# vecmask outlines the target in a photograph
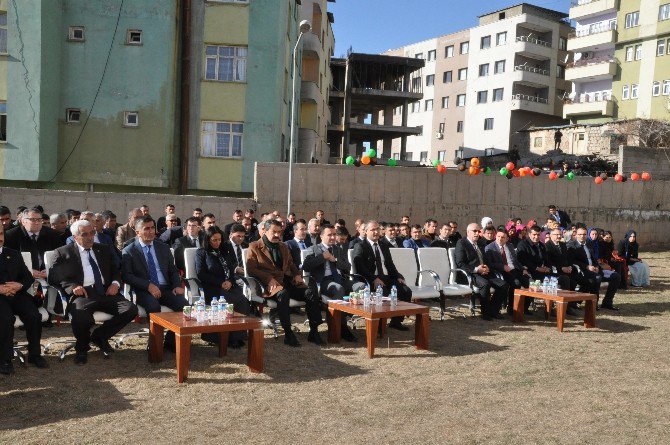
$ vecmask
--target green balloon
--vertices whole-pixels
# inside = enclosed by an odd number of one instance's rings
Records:
[[[575,176],[576,175],[572,172],[568,172],[566,176],[567,180],[573,180]]]
[[[367,155],[372,158],[372,157],[376,157],[376,153],[375,149],[370,148],[367,152]]]
[[[353,156],[349,156],[345,159],[345,163],[348,165],[353,165],[355,161],[354,157]]]
[[[391,167],[395,167],[397,164],[397,163],[396,159],[390,158],[389,158],[387,162],[387,165]]]
[[[489,175],[491,174],[491,170],[490,167],[486,167],[485,171],[484,172],[485,175]]]
[[[432,163],[433,167],[436,167],[440,164],[439,160],[433,160]]]
[[[500,170],[500,175],[505,176],[509,173],[509,171],[506,167],[502,167]]]

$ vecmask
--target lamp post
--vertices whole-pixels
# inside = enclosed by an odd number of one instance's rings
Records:
[[[297,71],[298,67],[297,62],[297,56],[298,48],[301,42],[303,35],[311,30],[311,24],[307,19],[300,22],[299,28],[300,33],[293,51],[293,60],[292,58],[293,68],[292,97],[291,110],[291,119],[289,160],[288,188],[287,201],[287,217],[291,212],[291,199],[292,177],[292,169],[295,147],[296,118],[297,84],[298,75]]]

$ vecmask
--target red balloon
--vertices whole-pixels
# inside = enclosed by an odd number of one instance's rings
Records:
[[[603,179],[599,176],[595,178],[595,183],[597,184],[601,184],[603,183]]]
[[[557,173],[552,171],[552,172],[549,173],[549,179],[552,180],[552,181],[557,179],[558,178],[558,174]]]
[[[632,173],[631,176],[631,180],[636,181],[638,181],[640,179],[640,175],[637,173]]]
[[[622,182],[622,178],[623,178],[621,174],[617,173],[614,177],[614,180],[617,182]]]
[[[641,176],[641,178],[643,181],[647,181],[651,180],[651,175],[647,172],[643,172]]]
[[[513,175],[515,177],[519,177],[520,175],[520,174],[519,170],[510,170],[510,171]]]
[[[515,164],[513,162],[509,162],[506,164],[506,168],[510,171],[511,171],[515,169]]]
[[[444,165],[440,164],[437,166],[437,170],[440,174],[444,174],[446,171],[446,167]]]

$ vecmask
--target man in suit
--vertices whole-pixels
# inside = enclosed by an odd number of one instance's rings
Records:
[[[128,223],[121,226],[117,228],[116,235],[115,239],[116,247],[119,251],[122,251],[126,242],[132,239],[136,236],[134,228],[136,219],[142,216],[142,211],[138,208],[134,208],[129,211],[128,219]]]
[[[326,225],[330,225],[329,221],[325,219],[325,214],[323,210],[317,210],[315,214],[315,218],[318,222],[320,227],[321,226]]]
[[[158,238],[160,241],[168,245],[169,247],[173,248],[176,241],[184,236],[184,227],[177,225],[177,219],[176,215],[172,214],[167,216],[166,223],[167,227],[165,229]]]
[[[339,246],[336,239],[336,230],[331,224],[326,224],[321,227],[321,243],[307,249],[303,269],[310,274],[310,285],[315,293],[319,294],[316,285],[318,283],[321,295],[324,295],[330,299],[340,299],[345,295],[352,291],[351,282],[347,279],[351,266],[347,258],[347,251]],[[353,343],[357,339],[347,327],[346,317],[342,316],[342,338]]]
[[[569,261],[567,245],[561,240],[562,234],[560,228],[556,228],[550,231],[549,238],[545,244],[548,261],[548,266],[552,268],[552,273],[557,275],[560,283],[568,284],[566,289],[574,291],[578,282],[574,277],[574,269]],[[570,315],[575,315],[574,309],[577,309],[577,302],[569,302],[567,312]]]
[[[54,250],[63,245],[64,241],[58,233],[52,229],[43,227],[42,222],[42,212],[37,208],[32,208],[24,211],[21,216],[21,225],[7,231],[5,235],[5,244],[8,248],[22,252],[30,252],[32,261],[32,273],[34,278],[46,279],[46,274],[44,260],[44,252]]]
[[[232,226],[236,224],[240,224],[243,218],[243,214],[242,210],[239,210],[239,209],[234,211],[232,218],[232,222],[231,222],[225,226],[223,230],[224,231],[225,239],[229,237]]]
[[[103,232],[115,241],[116,232],[118,227],[117,222],[117,216],[111,210],[106,210],[101,213],[103,221]]]
[[[484,244],[480,240],[480,226],[476,223],[472,223],[467,226],[467,237],[459,240],[456,244],[454,252],[455,256],[456,268],[464,270],[471,277],[473,288],[473,302],[475,293],[479,296],[481,304],[482,317],[485,321],[494,318],[502,318],[499,312],[500,311],[501,303],[507,296],[509,286],[504,280],[496,277],[485,263],[484,256]],[[491,288],[496,289],[491,296]]]
[[[552,270],[549,262],[545,244],[540,242],[540,235],[542,230],[539,226],[535,225],[528,230],[528,236],[519,242],[517,246],[517,256],[520,262],[528,271],[534,280],[538,280],[542,281],[546,277],[552,275]],[[570,285],[568,277],[558,275],[558,282],[561,289],[569,289]]]
[[[170,215],[175,215],[175,217],[171,220],[175,221],[173,226],[181,226],[181,221],[176,215],[175,211],[175,207],[172,203],[165,206],[165,216],[160,217],[157,222],[157,227],[158,233],[162,233],[168,226],[167,224],[167,220]]]
[[[381,284],[384,295],[389,295],[392,286],[396,286],[398,293],[398,299],[407,302],[411,301],[412,291],[405,283],[404,277],[398,272],[393,262],[389,248],[379,243],[380,236],[379,223],[372,219],[365,224],[365,231],[366,239],[358,243],[354,246],[352,255],[357,274],[362,275],[370,285],[373,293],[377,286]],[[408,331],[407,327],[402,324],[404,317],[392,317],[389,327],[403,331]]]
[[[367,237],[366,232],[366,223],[362,221],[357,225],[357,236],[354,237],[350,240],[349,245],[349,249],[353,249],[356,245],[366,240]],[[399,240],[398,243],[400,243],[401,244]]]
[[[75,352],[75,363],[83,365],[87,362],[87,353],[91,342],[98,346],[106,359],[114,351],[108,340],[136,317],[138,308],[119,293],[121,276],[110,245],[94,243],[95,229],[91,222],[83,219],[71,224],[71,230],[76,241],[56,250],[53,264],[49,272],[49,283],[59,288],[68,296],[72,330],[76,339]],[[93,313],[97,311],[108,313],[112,318],[90,332],[91,327],[95,324]]]
[[[273,298],[277,303],[277,313],[285,334],[284,343],[293,347],[301,346],[292,330],[291,325],[289,301],[293,299],[305,302],[310,329],[308,341],[320,345],[325,344],[318,332],[318,326],[322,323],[321,308],[321,303],[319,295],[306,285],[299,270],[293,262],[291,255],[285,243],[281,242],[282,232],[282,224],[275,220],[270,219],[261,223],[263,227],[263,234],[261,239],[250,244],[247,253],[247,270],[250,275],[260,281],[267,290],[267,298]]]
[[[605,278],[592,249],[587,243],[587,229],[581,226],[576,229],[575,239],[571,241],[567,244],[568,252],[568,257],[571,264],[578,266],[580,270],[574,270],[573,275],[579,285],[581,290],[596,294],[599,298],[601,281],[605,281],[609,282],[601,307],[609,310],[618,311],[618,307],[614,306],[613,302],[616,291],[620,282],[620,277],[617,272],[612,272],[609,278]]]
[[[458,241],[458,240],[462,239],[462,235],[458,232],[458,225],[456,221],[449,221],[448,223],[450,227],[449,239],[450,243],[454,245],[455,246]]]
[[[207,213],[203,215],[202,220],[202,230],[203,232],[207,230],[209,228],[217,225],[216,222],[216,218],[214,214],[210,213]]]
[[[402,243],[398,243],[397,238],[397,228],[395,224],[389,223],[386,228],[385,235],[380,238],[379,242],[381,245],[385,245],[390,248],[395,248],[402,247]]]
[[[122,256],[122,275],[123,281],[131,286],[131,290],[135,292],[137,304],[143,307],[148,314],[161,311],[161,306],[165,306],[177,312],[181,312],[186,303],[184,296],[184,289],[181,285],[181,280],[170,249],[166,244],[155,241],[156,235],[155,224],[151,216],[137,218],[134,225],[137,236],[134,242],[123,249]],[[174,333],[168,332],[165,339],[165,348],[173,351],[175,347],[175,340]]]
[[[308,247],[312,245],[318,244],[320,241],[320,224],[318,219],[314,218],[310,219],[307,225],[307,230],[308,234],[306,238],[309,242]]]
[[[422,237],[422,230],[421,226],[417,224],[412,226],[410,233],[411,237],[403,241],[402,246],[406,248],[412,248],[416,252],[420,248],[429,246],[428,241]]]
[[[441,247],[448,250],[450,248],[455,247],[455,241],[453,244],[449,237],[451,229],[448,223],[443,223],[439,231],[438,235],[435,239],[430,245],[430,247]]]
[[[112,248],[114,248],[114,241],[108,236],[102,232],[102,225],[103,227],[102,216],[97,221],[96,216],[93,212],[89,211],[83,211],[80,216],[80,220],[85,220],[90,222],[94,227],[94,242],[96,243],[109,245]],[[75,242],[74,236],[73,235],[66,239],[66,244],[71,244]]]
[[[549,205],[548,208],[549,214],[549,218],[550,218],[558,222],[560,227],[564,229],[571,224],[571,220],[567,213],[563,211],[558,209],[555,205]]]
[[[14,220],[12,220],[11,215],[9,208],[3,205],[4,206],[0,206],[0,222],[5,232],[14,227]]]
[[[301,257],[300,252],[312,246],[311,238],[307,236],[307,225],[304,219],[298,219],[295,223],[293,227],[294,238],[287,241],[285,243],[289,250],[294,263],[299,269],[301,266]]]
[[[231,227],[231,232],[229,238],[221,244],[221,250],[230,264],[235,264],[235,268],[234,273],[239,276],[244,276],[244,263],[243,252],[242,250],[248,247],[248,245],[245,240],[246,230],[241,224],[236,224]]]
[[[42,355],[40,343],[42,327],[41,315],[27,291],[32,285],[34,280],[30,271],[25,264],[19,251],[4,247],[5,236],[4,227],[0,225],[0,374],[10,375],[14,370],[12,363],[15,315],[19,317],[23,323],[26,331],[26,336],[28,343],[28,362],[32,363],[39,368],[47,368],[48,364]]]
[[[507,311],[508,315],[512,315],[513,311],[514,290],[529,287],[530,275],[519,262],[515,253],[514,246],[508,242],[508,236],[506,231],[501,227],[496,233],[495,241],[488,244],[485,248],[485,262],[494,273],[501,277],[508,285]],[[524,311],[529,314],[530,299],[526,298]]]
[[[189,217],[186,221],[185,232],[186,234],[182,237],[178,239],[173,243],[175,263],[177,268],[181,271],[185,271],[185,267],[184,250],[187,248],[198,248],[203,247],[203,237],[200,226],[200,220],[195,217]]]

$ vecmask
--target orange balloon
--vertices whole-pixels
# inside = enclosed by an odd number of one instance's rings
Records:
[[[556,172],[553,171],[549,173],[549,179],[553,181],[554,180],[556,180],[558,176]]]
[[[475,175],[477,170],[479,170],[476,167],[472,166],[470,166],[468,170],[468,173],[471,175]]]
[[[446,167],[444,165],[440,164],[437,166],[437,170],[440,174],[444,174],[446,171]]]
[[[638,181],[640,179],[640,175],[637,173],[632,173],[631,176],[631,180],[636,181]]]
[[[519,168],[519,176],[523,177],[527,175],[527,172],[525,168],[521,168],[520,170]]]
[[[479,158],[475,157],[471,159],[471,166],[478,167],[480,165],[480,161]]]
[[[641,179],[644,181],[647,181],[651,179],[651,175],[647,172],[643,172],[641,175]]]
[[[595,179],[595,183],[597,184],[601,184],[603,183],[603,179],[599,176],[598,175]]]
[[[361,158],[361,163],[365,165],[366,165],[370,164],[371,160],[372,159],[368,156],[366,155]]]

